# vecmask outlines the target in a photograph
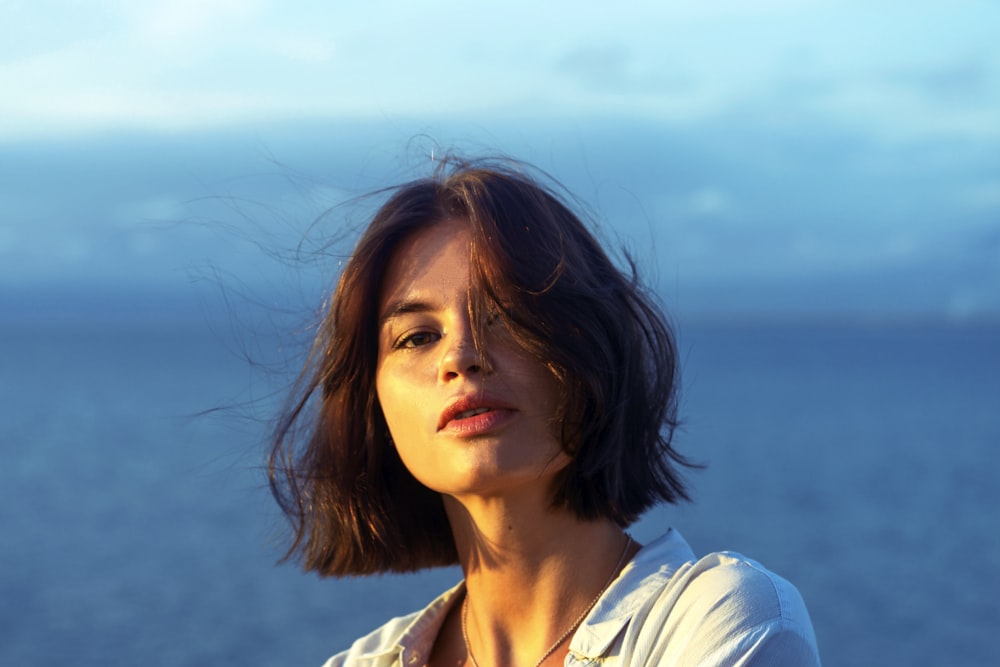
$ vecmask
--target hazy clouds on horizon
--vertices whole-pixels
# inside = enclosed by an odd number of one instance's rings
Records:
[[[10,35],[0,49],[0,288],[6,292],[58,293],[62,289],[182,291],[209,265],[249,281],[282,282],[289,267],[266,256],[291,245],[323,209],[350,196],[426,172],[430,149],[510,154],[544,168],[594,209],[610,233],[634,248],[664,294],[692,310],[917,314],[963,318],[1000,314],[1000,53],[994,37],[1000,5],[982,0],[907,3],[768,0],[761,3],[627,3],[614,12],[553,3],[538,7],[507,2],[502,9],[443,2],[421,7],[385,1],[347,9],[309,2],[290,9],[272,0],[161,0],[129,4],[108,1],[62,7],[56,24],[51,2],[5,6]]]

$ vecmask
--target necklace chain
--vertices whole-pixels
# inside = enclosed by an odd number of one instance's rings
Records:
[[[593,608],[612,582],[624,564],[626,556],[633,541],[630,535],[626,534],[626,543],[618,561],[604,585],[593,599],[571,625],[542,656],[533,667],[540,667],[545,660],[571,635]],[[480,667],[474,656],[469,639],[467,622],[468,612],[468,594],[466,594],[461,611],[461,625],[462,635],[468,657],[474,667]]]

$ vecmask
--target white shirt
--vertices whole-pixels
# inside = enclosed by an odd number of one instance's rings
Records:
[[[751,560],[731,552],[714,553],[697,560],[689,546],[675,530],[670,531],[641,549],[604,593],[573,636],[565,662],[566,667],[597,665],[604,667],[671,666],[773,666],[818,667],[820,662],[812,625],[801,596],[790,583]],[[439,629],[452,606],[463,598],[464,586],[461,582],[421,611],[392,620],[374,632],[356,641],[349,650],[334,656],[323,667],[415,667],[426,663]]]

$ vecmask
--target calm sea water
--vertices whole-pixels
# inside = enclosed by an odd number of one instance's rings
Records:
[[[406,577],[330,581],[300,574],[293,565],[276,566],[282,529],[261,474],[263,425],[239,409],[193,418],[206,407],[254,402],[265,407],[274,385],[254,372],[203,325],[53,324],[0,324],[0,526],[0,665],[124,664],[213,665],[314,665],[392,615],[417,608],[459,577],[453,569]],[[683,508],[655,509],[633,531],[638,540],[649,539],[674,524],[698,551],[734,549],[760,560],[798,585],[809,605],[826,665],[985,665],[1000,662],[994,634],[1000,623],[1000,533],[995,526],[1000,494],[1000,329],[986,326],[820,326],[772,325],[681,326],[686,426],[677,438],[682,450],[710,466],[693,478],[698,502]]]

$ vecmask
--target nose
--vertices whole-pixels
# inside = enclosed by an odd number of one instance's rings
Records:
[[[470,377],[484,372],[483,366],[485,362],[483,353],[476,349],[470,330],[452,332],[444,336],[445,345],[439,368],[439,376],[442,381],[450,381],[460,377]]]

